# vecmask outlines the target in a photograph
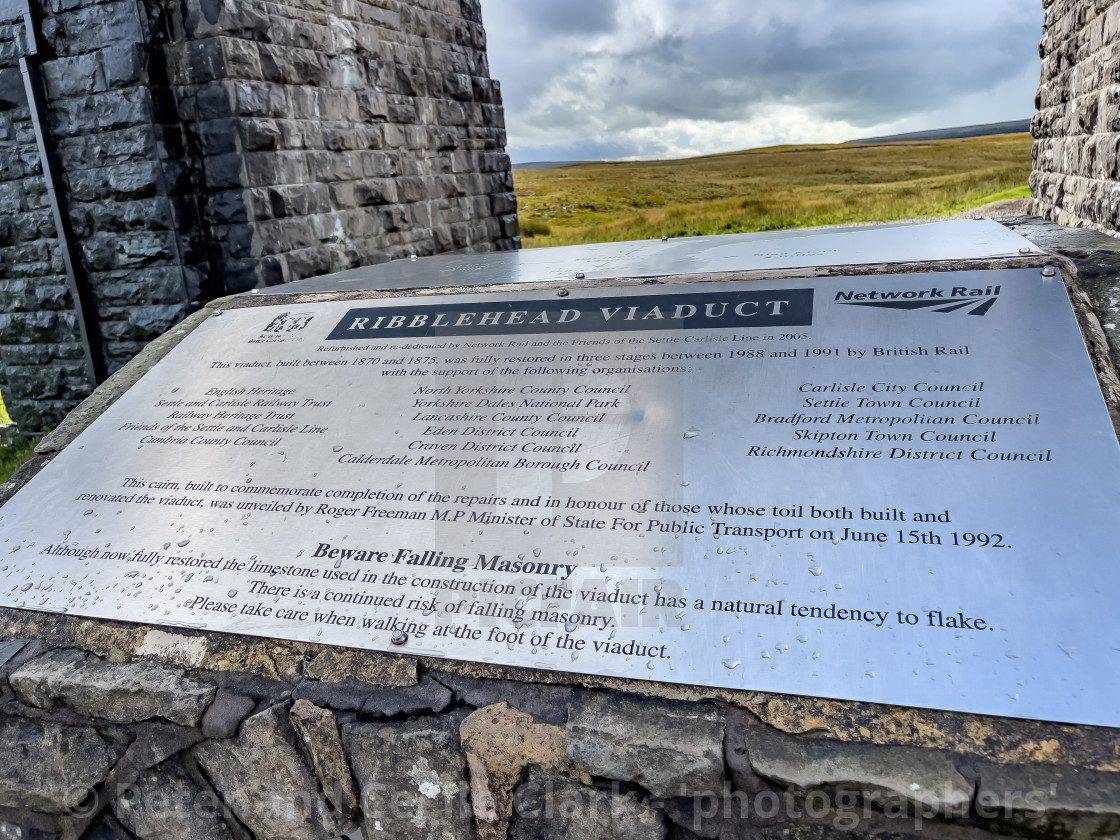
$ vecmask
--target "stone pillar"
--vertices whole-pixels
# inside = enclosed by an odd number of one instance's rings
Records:
[[[111,373],[192,310],[220,295],[403,257],[518,248],[520,241],[498,82],[489,78],[479,0],[312,0],[290,5],[254,0],[228,4],[213,0],[32,0],[48,103],[47,129],[64,175],[61,186],[80,253],[76,272],[90,287],[104,367]],[[0,115],[0,194],[0,391],[23,431],[54,425],[94,384],[83,370],[77,324],[65,285],[26,106],[13,102]],[[22,18],[5,3],[0,19],[0,70],[23,55]]]
[[[1088,227],[1115,235],[1120,229],[1120,171],[1117,154],[1120,147],[1120,3],[1115,0],[1042,0],[1046,11],[1043,34],[1039,47],[1042,64],[1040,84],[1036,98],[1037,111],[1032,124],[1034,166],[1030,179],[1033,213],[1068,226]]]
[[[55,226],[21,72],[17,62],[24,53],[24,29],[22,16],[8,4],[0,7],[0,241],[0,387],[8,410],[29,433],[57,423],[81,397],[89,393],[95,385],[90,377],[74,304],[67,282],[61,246]]]

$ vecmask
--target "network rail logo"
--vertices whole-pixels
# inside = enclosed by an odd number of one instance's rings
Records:
[[[995,285],[976,288],[957,286],[947,288],[933,287],[927,289],[899,291],[895,290],[862,292],[848,291],[837,292],[834,301],[842,305],[860,306],[904,310],[924,309],[939,313],[949,313],[960,312],[971,315],[984,316],[996,302],[1002,286]]]

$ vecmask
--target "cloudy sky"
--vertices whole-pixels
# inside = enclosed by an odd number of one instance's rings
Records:
[[[1039,74],[1038,44],[1043,16],[1040,0],[482,0],[492,75],[502,83],[511,158],[520,161],[681,157],[782,143],[838,142],[861,137],[1030,117]]]

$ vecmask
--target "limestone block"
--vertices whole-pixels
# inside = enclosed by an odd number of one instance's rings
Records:
[[[398,723],[373,724],[351,723],[343,726],[343,738],[355,777],[360,785],[365,837],[391,837],[395,840],[426,840],[430,838],[452,838],[464,840],[475,837],[465,760],[459,748],[459,728],[466,714],[459,711],[446,715]]]
[[[196,725],[215,694],[216,688],[188,677],[184,671],[149,661],[126,663],[111,663],[90,654],[75,650],[59,650],[50,652],[26,664],[11,675],[9,681],[20,700],[26,704],[46,709],[64,705],[84,716],[122,723],[130,723],[159,717],[188,726]]]
[[[225,816],[219,799],[209,785],[191,773],[179,761],[169,761],[143,773],[134,783],[121,791],[112,801],[113,812],[124,826],[142,840],[242,840],[243,832]]]
[[[718,708],[708,705],[616,697],[602,692],[578,696],[571,704],[566,731],[568,742],[567,752],[576,768],[595,776],[637,783],[658,797],[684,796],[720,790],[724,779],[723,739],[724,735],[724,716]]]
[[[1042,836],[1056,837],[1065,836],[1103,837],[1113,835],[1120,827],[1120,774],[1049,765],[1010,766],[985,763],[972,768],[979,774],[975,807],[980,816],[1027,829]]]
[[[334,814],[320,791],[317,778],[302,759],[295,745],[296,737],[288,718],[288,707],[278,704],[243,721],[238,737],[231,741],[208,741],[193,748],[192,753],[222,798],[259,840],[330,840],[352,828]]]
[[[255,702],[251,697],[223,688],[219,688],[213,701],[202,718],[201,724],[203,736],[209,739],[224,739],[233,737],[242,721],[255,707]]]
[[[319,707],[305,700],[298,700],[292,706],[289,717],[297,736],[297,744],[315,771],[327,799],[346,820],[356,820],[359,810],[359,803],[351,773],[346,759],[334,714],[330,710]]]
[[[124,751],[124,744],[112,743],[94,728],[67,726],[20,718],[0,717],[0,743],[4,744],[7,760],[0,762],[0,805],[37,810],[49,813],[64,813],[81,805],[95,786],[99,784]]]
[[[513,814],[508,840],[533,840],[544,837],[554,840],[660,840],[666,836],[666,829],[662,815],[637,798],[617,793],[609,793],[577,783],[562,775],[535,767],[530,770],[528,778],[515,792]]]
[[[466,717],[460,727],[460,740],[470,769],[471,799],[480,837],[484,840],[505,840],[512,811],[512,792],[527,765],[532,764],[547,768],[562,769],[566,764],[564,732],[559,727],[536,723],[533,718],[502,702],[479,709]]]
[[[743,712],[735,712],[729,721],[727,739],[727,759],[740,787],[745,787],[738,775],[750,771],[786,786],[802,790],[824,787],[852,788],[869,798],[905,800],[927,812],[958,817],[967,814],[974,787],[958,772],[951,754],[940,750],[903,747],[888,747],[787,734],[752,720]]]

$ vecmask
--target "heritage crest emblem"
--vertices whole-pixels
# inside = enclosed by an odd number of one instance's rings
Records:
[[[293,332],[306,328],[314,316],[312,313],[296,313],[284,312],[275,317],[264,329],[264,332],[271,333]]]

